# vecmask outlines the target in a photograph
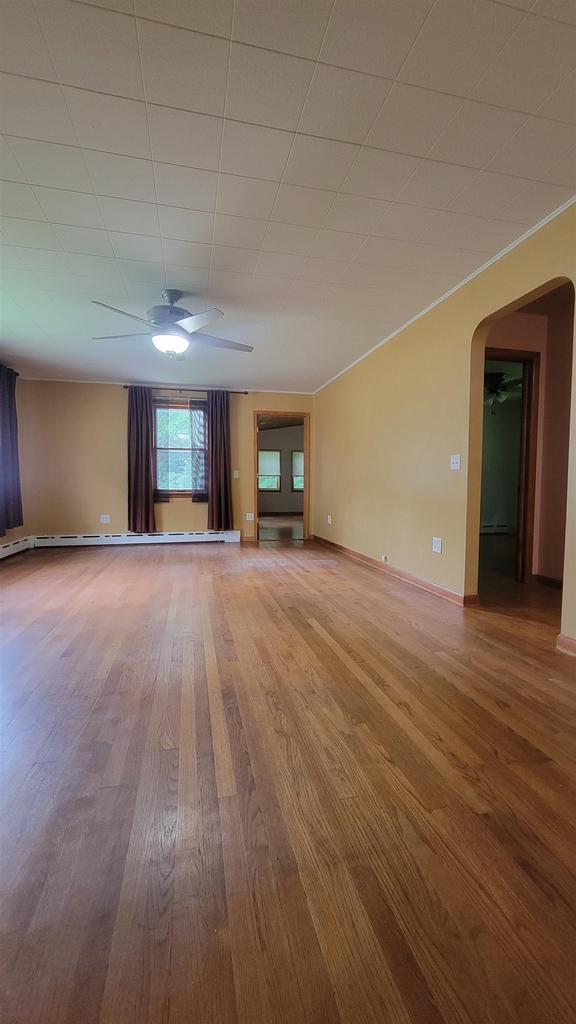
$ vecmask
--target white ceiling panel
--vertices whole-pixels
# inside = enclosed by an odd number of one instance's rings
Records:
[[[186,0],[0,0],[0,294],[3,310],[0,353],[20,370],[38,376],[80,379],[188,382],[280,390],[314,390],[571,198],[576,185],[576,19],[573,0]],[[166,287],[178,288],[191,311],[217,304],[224,312],[216,333],[255,346],[251,354],[194,349],[193,359],[176,364],[155,351],[146,339],[96,346],[91,337],[124,329],[124,319],[91,305],[91,297],[143,315]]]

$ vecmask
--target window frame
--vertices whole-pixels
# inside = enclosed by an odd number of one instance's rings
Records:
[[[290,476],[291,482],[291,492],[303,494],[305,487],[305,473],[299,474],[294,474],[293,470],[294,466],[293,456],[297,453],[302,455],[303,464],[305,469],[305,464],[304,451],[301,449],[291,450],[291,472]],[[294,487],[294,480],[295,476],[302,476],[302,487]]]
[[[258,471],[259,469],[259,457],[261,452],[272,452],[278,455],[279,466],[280,470],[279,474],[265,473],[257,472],[257,485],[258,493],[280,493],[282,489],[282,451],[275,449],[258,449]],[[272,477],[274,476],[278,479],[278,486],[274,488],[260,488],[260,477]]]
[[[154,499],[160,501],[174,497],[182,496],[191,497],[194,502],[203,503],[208,503],[208,487],[204,492],[191,489],[166,489],[158,487],[157,451],[177,451],[204,452],[205,464],[205,479],[208,479],[208,445],[204,448],[168,448],[157,445],[157,409],[201,409],[207,419],[207,400],[197,399],[189,402],[183,401],[169,401],[157,396],[153,401],[154,423],[153,463],[154,479]],[[206,435],[207,433],[207,421],[206,423]]]

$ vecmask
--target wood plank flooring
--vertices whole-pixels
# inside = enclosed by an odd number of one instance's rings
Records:
[[[559,596],[552,591],[519,603],[463,610],[314,545],[271,546],[193,545],[140,548],[35,550],[0,565],[2,774],[0,793],[3,1022],[18,1024],[575,1024],[576,1010],[576,661],[554,651]]]

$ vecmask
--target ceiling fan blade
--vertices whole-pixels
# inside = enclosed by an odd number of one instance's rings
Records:
[[[201,333],[195,333],[190,336],[190,341],[197,341],[203,346],[221,348],[240,351],[252,352],[254,347]]]
[[[149,332],[136,332],[138,333],[116,335],[108,336],[96,336],[91,339],[93,340],[111,340],[128,338],[137,337],[144,337],[149,335]]]
[[[213,308],[197,314],[194,314],[177,321],[180,326],[190,333],[198,330],[204,326],[212,320],[224,315],[222,311],[216,308]]]
[[[99,301],[100,300],[90,300],[95,304],[107,309],[113,311],[122,315],[133,319],[150,327],[153,327],[148,320],[128,312]]]

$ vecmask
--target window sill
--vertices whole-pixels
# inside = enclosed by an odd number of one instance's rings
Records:
[[[184,498],[195,503],[208,503],[208,494],[179,490],[177,491],[156,491],[154,495],[154,503],[164,503],[169,501],[173,498]]]

